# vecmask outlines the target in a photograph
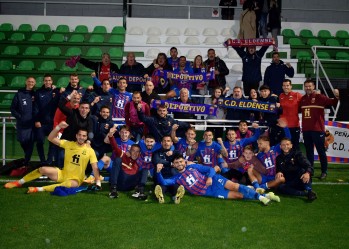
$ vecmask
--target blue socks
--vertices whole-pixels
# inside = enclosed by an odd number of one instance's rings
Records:
[[[253,187],[256,189],[260,187],[258,181],[256,180],[252,182]]]
[[[241,185],[240,183],[238,191],[242,194],[243,194],[244,198],[244,199],[248,199],[259,200],[260,194],[258,193],[254,190],[244,185]]]

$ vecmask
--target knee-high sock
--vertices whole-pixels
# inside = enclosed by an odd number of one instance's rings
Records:
[[[49,192],[53,192],[55,188],[59,186],[63,186],[69,188],[73,185],[72,184],[71,180],[68,180],[61,183],[55,184],[54,184],[46,186],[43,187],[43,190]]]
[[[254,190],[244,185],[241,185],[240,183],[238,191],[243,194],[243,198],[246,199],[251,199],[258,200],[260,195],[259,193],[258,193]]]
[[[23,177],[24,182],[28,182],[38,178],[43,175],[39,172],[39,169],[37,169],[29,173]]]

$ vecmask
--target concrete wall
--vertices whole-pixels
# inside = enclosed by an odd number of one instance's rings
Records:
[[[283,21],[294,22],[336,23],[349,23],[349,0],[337,0],[335,3],[327,0],[312,0],[304,1],[282,0],[282,10]],[[191,5],[190,18],[195,19],[218,19],[212,17],[212,7],[218,6],[219,0],[179,0],[175,1],[171,0],[132,0],[133,5],[132,10],[132,17],[170,18],[188,19],[188,7],[162,6],[154,6],[136,5],[141,3],[171,5]],[[122,0],[105,0],[97,2],[93,0],[75,0],[73,5],[68,3],[64,0],[57,0],[56,3],[47,3],[46,8],[46,15],[65,16],[89,16],[112,17],[122,17]],[[44,15],[44,1],[36,1],[36,3],[17,3],[11,0],[6,2],[0,3],[0,14],[5,15]],[[237,5],[235,13],[235,19],[238,20],[241,10],[241,6]],[[75,4],[75,2],[81,2],[81,4]],[[58,2],[66,2],[61,4]]]

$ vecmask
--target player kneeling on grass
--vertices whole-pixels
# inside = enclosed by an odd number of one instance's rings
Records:
[[[158,177],[159,182],[164,185],[169,185],[178,184],[184,187],[189,192],[192,194],[225,199],[252,199],[261,201],[265,206],[272,200],[280,202],[280,198],[270,191],[268,194],[262,195],[258,193],[253,189],[241,184],[235,183],[217,174],[213,168],[195,164],[186,165],[183,155],[178,155],[174,158],[173,167],[177,169],[179,173],[171,178],[164,179],[161,174],[161,166],[156,167],[158,172],[159,172]],[[163,192],[154,190],[157,198],[163,198],[162,193]]]
[[[88,145],[86,143],[88,136],[88,131],[83,129],[79,129],[76,134],[76,141],[72,141],[62,140],[57,137],[60,130],[69,127],[66,122],[63,121],[54,128],[48,136],[48,140],[54,144],[65,149],[65,153],[64,166],[62,170],[58,168],[45,166],[37,169],[31,172],[18,181],[10,182],[4,185],[5,188],[11,188],[20,187],[25,183],[41,177],[43,175],[47,176],[52,180],[59,183],[42,187],[29,187],[27,193],[32,193],[45,191],[49,192],[53,192],[56,187],[61,186],[69,188],[74,187],[79,187],[83,182],[85,175],[85,171],[89,161],[96,177],[99,180],[99,173],[97,165],[97,159],[94,150]],[[96,181],[96,186],[98,190],[101,186],[101,181]]]
[[[282,153],[276,157],[276,179],[280,177],[285,178],[285,183],[281,184],[278,188],[279,191],[284,194],[298,196],[307,196],[308,200],[312,201],[316,199],[317,197],[316,193],[312,191],[312,181],[311,177],[314,171],[311,164],[301,152],[294,149],[291,140],[288,138],[283,138],[281,141],[281,147]]]

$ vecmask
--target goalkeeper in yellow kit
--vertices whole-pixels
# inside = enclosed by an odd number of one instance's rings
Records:
[[[86,143],[88,136],[88,131],[84,129],[78,129],[76,136],[76,141],[72,141],[62,140],[57,137],[59,131],[69,126],[66,122],[63,121],[52,130],[48,137],[49,141],[65,149],[64,166],[62,170],[58,168],[45,166],[39,168],[31,172],[18,181],[6,183],[4,187],[9,188],[21,187],[25,183],[34,180],[44,175],[52,180],[57,182],[57,184],[50,185],[42,187],[28,187],[28,193],[43,192],[41,191],[53,192],[56,187],[61,186],[69,188],[74,187],[78,187],[82,184],[85,177],[85,171],[88,164],[90,162],[96,179],[99,179],[99,171],[97,165],[97,159],[94,150],[88,145]],[[97,188],[101,187],[101,181],[96,181]]]

